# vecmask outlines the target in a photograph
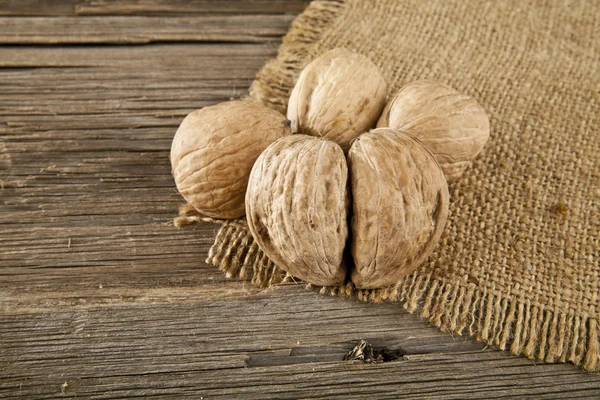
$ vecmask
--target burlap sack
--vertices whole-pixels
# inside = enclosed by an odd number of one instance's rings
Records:
[[[437,250],[417,272],[387,290],[356,291],[351,287],[323,289],[333,294],[352,295],[364,300],[394,300],[439,327],[455,334],[467,334],[514,353],[549,362],[572,362],[590,371],[599,369],[598,328],[600,200],[600,94],[600,7],[593,1],[547,1],[523,2],[515,0],[494,2],[451,0],[409,1],[385,0],[314,1],[296,20],[280,48],[279,55],[260,71],[249,93],[253,98],[284,112],[290,91],[302,68],[317,55],[332,48],[345,47],[369,56],[381,69],[391,87],[390,94],[414,79],[439,80],[479,100],[490,116],[492,135],[483,153],[459,181],[450,185],[451,200],[449,222]],[[264,256],[250,235],[244,219],[224,223],[207,260],[230,275],[248,279],[265,287],[281,281],[286,275]],[[199,218],[184,208],[180,222]]]

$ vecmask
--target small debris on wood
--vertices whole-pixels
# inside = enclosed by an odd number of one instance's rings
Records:
[[[344,361],[348,361],[359,360],[365,363],[380,363],[387,362],[399,359],[407,360],[406,353],[401,347],[396,350],[391,350],[384,348],[378,349],[374,349],[370,343],[365,340],[360,340],[354,348],[344,356]]]
[[[68,382],[66,380],[61,386],[61,394],[64,395],[65,395],[66,390],[68,386]]]

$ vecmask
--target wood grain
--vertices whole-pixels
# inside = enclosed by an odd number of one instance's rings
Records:
[[[0,329],[6,377],[0,387],[0,393],[9,396],[112,398],[161,396],[219,398],[342,398],[363,396],[369,398],[493,398],[533,396],[540,398],[587,398],[599,395],[599,376],[582,373],[570,367],[551,365],[535,365],[524,359],[488,349],[478,343],[438,332],[392,304],[373,305],[318,295],[295,286],[288,286],[246,297],[233,294],[221,298],[201,299],[190,296],[187,301],[161,302],[142,301],[102,307],[93,305],[64,308],[49,312],[9,313]],[[343,357],[355,344],[358,338],[366,338],[375,346],[403,350],[408,356],[380,364],[341,361]],[[61,388],[65,381],[68,385],[63,395]],[[227,287],[244,285],[237,283]]]
[[[84,0],[77,3],[75,9],[78,14],[111,14],[170,13],[174,14],[185,13],[243,13],[298,14],[305,8],[310,0],[227,0],[223,1],[218,0],[127,0],[116,2],[109,0]]]
[[[75,7],[79,0],[62,0],[58,1],[36,0],[0,0],[0,15],[57,15],[62,16],[67,15],[71,15],[75,13]]]
[[[16,32],[0,24],[0,39],[11,46],[0,46],[0,335],[0,397],[5,398],[318,398],[591,398],[600,396],[600,375],[582,373],[573,366],[539,364],[489,348],[476,341],[443,333],[393,304],[373,304],[322,296],[297,285],[285,285],[263,291],[248,283],[228,280],[215,268],[203,263],[218,226],[204,225],[180,232],[170,223],[181,201],[170,174],[169,146],[181,118],[194,109],[243,95],[257,70],[276,53],[278,40],[302,2],[173,2],[172,16],[68,17],[77,13],[116,14],[148,14],[165,11],[168,2],[154,1],[105,2],[93,0],[52,2],[0,2],[2,14],[57,15],[35,21],[26,17],[12,19]],[[344,355],[361,339],[368,339],[375,347],[406,353],[408,357],[377,364],[343,361]],[[193,16],[181,16],[185,7],[194,7]],[[96,34],[79,32],[86,27],[96,29]],[[210,21],[193,29],[192,21]],[[217,17],[207,14],[217,11],[227,13]]]
[[[105,15],[130,15],[159,14],[164,15],[222,13],[239,14],[243,13],[250,14],[298,14],[305,8],[309,0],[179,0],[122,0],[118,1],[104,0],[58,0],[54,1],[40,0],[0,0],[0,15],[27,16]]]
[[[121,16],[91,17],[8,17],[0,18],[0,44],[38,44],[42,45],[63,44],[140,44],[156,42],[193,42],[197,41],[212,42],[260,42],[279,41],[293,19],[293,15],[232,15],[225,18],[214,15],[204,15],[193,17],[160,17],[138,16],[125,17]]]

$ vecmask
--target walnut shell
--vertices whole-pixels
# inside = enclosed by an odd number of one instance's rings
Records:
[[[291,94],[288,105],[287,117],[291,122],[292,132],[327,138],[336,142],[346,152],[352,139],[374,127],[385,105],[387,85],[377,66],[367,58],[343,48],[339,48],[327,52],[316,58],[304,68]]]
[[[353,203],[351,252],[356,266],[352,271],[352,280],[357,288],[377,288],[392,285],[418,267],[429,255],[440,238],[448,215],[449,193],[444,174],[432,155],[419,141],[408,135],[381,127],[364,134],[354,141],[348,153]]]
[[[170,155],[173,175],[178,189],[187,202],[204,215],[215,218],[236,218],[244,215],[245,209],[244,201],[249,175],[255,161],[266,147],[276,140],[291,133],[289,123],[283,115],[269,108],[250,101],[231,101],[193,111],[184,119],[174,137]]]
[[[488,117],[477,101],[439,82],[420,80],[404,86],[388,104],[378,122],[376,127],[389,127],[409,134],[420,140],[435,157],[442,168],[448,182],[455,180],[472,164],[472,160],[480,153],[489,138],[490,130]]]
[[[246,198],[246,211],[249,228],[259,247],[277,265],[292,275],[317,285],[334,285],[345,281],[346,268],[343,262],[343,254],[348,232],[347,223],[347,166],[344,154],[340,147],[332,142],[304,135],[293,135],[281,139],[270,145],[258,159],[251,172]]]

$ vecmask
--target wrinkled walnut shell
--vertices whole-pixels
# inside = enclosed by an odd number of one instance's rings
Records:
[[[381,127],[364,134],[354,141],[347,155],[350,172],[353,203],[351,251],[355,266],[351,274],[354,285],[358,288],[379,288],[394,284],[417,268],[429,255],[440,238],[448,215],[449,193],[443,172],[431,153],[417,140],[408,135]]]
[[[415,137],[423,143],[434,156],[444,171],[447,181],[455,181],[472,164],[472,160],[480,153],[489,138],[490,130],[488,117],[484,110],[475,99],[460,93],[450,87],[438,82],[422,80],[413,82],[403,87],[387,105],[376,127],[387,127],[407,133]]]
[[[319,285],[335,285],[343,282],[346,275],[346,268],[343,262],[343,254],[347,236],[347,166],[344,154],[340,147],[332,142],[304,135],[293,135],[281,139],[270,145],[258,159],[251,172],[246,199],[246,211],[249,228],[259,247],[277,265],[292,275],[311,283]]]
[[[179,191],[186,201],[204,215],[215,218],[236,218],[244,215],[245,209],[244,201],[249,175],[255,161],[266,147],[277,139],[291,134],[289,123],[283,115],[265,106],[249,101],[231,101],[193,111],[183,120],[172,142],[171,155],[172,172]]]
[[[387,85],[377,66],[367,58],[342,48],[326,52],[309,63],[302,72],[290,96],[287,114],[293,132],[326,138],[339,144],[346,152],[352,139],[374,127],[385,105]]]

